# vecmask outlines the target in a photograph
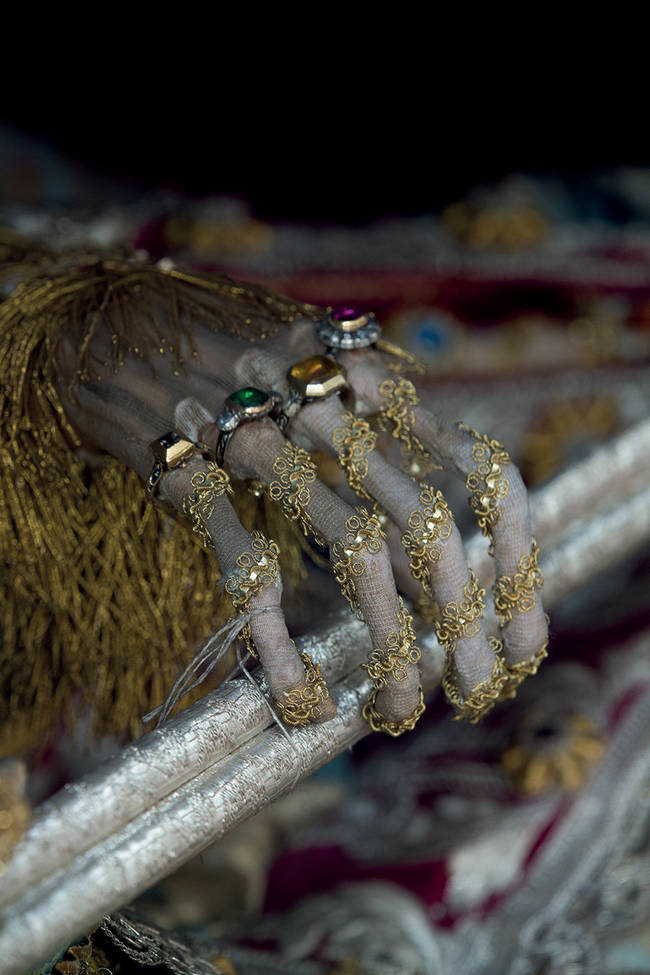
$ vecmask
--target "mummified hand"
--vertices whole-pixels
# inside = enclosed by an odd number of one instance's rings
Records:
[[[303,531],[326,547],[343,594],[367,623],[374,650],[367,665],[374,689],[363,713],[373,728],[397,734],[412,727],[424,708],[411,620],[398,595],[392,568],[408,563],[409,573],[400,575],[403,591],[432,618],[448,657],[443,686],[459,715],[476,721],[500,698],[510,696],[527,673],[533,673],[546,652],[547,626],[538,594],[541,583],[525,488],[502,445],[463,427],[448,428],[419,406],[413,384],[386,369],[392,358],[373,345],[350,349],[355,335],[375,322],[358,312],[329,317],[318,310],[293,309],[293,321],[271,329],[263,291],[248,303],[242,337],[234,327],[216,328],[211,316],[220,299],[201,278],[186,276],[183,308],[179,313],[173,289],[156,291],[149,304],[149,347],[143,357],[143,339],[116,330],[119,307],[106,301],[84,333],[83,359],[79,352],[79,335],[64,334],[56,353],[62,376],[78,378],[64,397],[65,413],[85,447],[109,453],[134,469],[146,484],[153,470],[150,443],[172,431],[217,453],[221,468],[197,453],[183,466],[163,472],[156,489],[160,500],[193,514],[210,540],[236,605],[252,613],[245,639],[256,649],[281,712],[291,721],[291,701],[302,703],[298,723],[330,719],[335,705],[289,637],[280,606],[281,584],[277,566],[255,586],[240,567],[272,564],[274,554],[241,526],[230,500],[228,479],[258,482]],[[453,516],[439,490],[402,472],[376,449],[377,430],[363,416],[371,414],[413,453],[422,472],[431,460],[466,480],[472,506],[496,556],[495,598],[505,641],[487,639],[483,620],[484,594],[468,566]],[[282,395],[284,411],[241,423],[225,438],[216,422],[226,397],[246,387]],[[323,450],[337,459],[361,502],[356,510],[318,479],[309,452]],[[307,400],[309,374],[335,387],[342,367],[347,389]],[[315,322],[327,318],[327,327],[320,337]],[[337,359],[311,360],[333,350]],[[163,354],[151,350],[151,333]],[[337,331],[347,336],[336,349]]]

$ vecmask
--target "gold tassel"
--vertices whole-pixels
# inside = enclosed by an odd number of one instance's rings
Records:
[[[192,534],[190,525],[147,503],[139,476],[113,460],[101,469],[90,469],[74,455],[79,440],[65,417],[58,391],[64,380],[55,357],[62,337],[72,337],[78,352],[74,382],[92,378],[91,339],[101,320],[112,331],[112,363],[117,370],[128,352],[145,356],[163,346],[181,367],[180,337],[192,343],[191,324],[197,317],[211,328],[257,342],[297,316],[318,317],[322,311],[219,276],[160,269],[132,262],[87,257],[71,269],[70,260],[39,254],[16,265],[5,265],[0,280],[20,280],[7,300],[0,305],[0,435],[0,531],[4,542],[0,559],[0,611],[3,615],[0,654],[0,755],[43,747],[57,727],[71,728],[79,716],[91,713],[89,733],[141,734],[141,716],[160,703],[198,645],[232,615],[232,604],[219,588],[220,572],[213,555],[205,552]],[[247,529],[256,528],[279,542],[284,583],[295,586],[302,574],[302,544],[293,527],[277,516],[276,507],[242,490],[235,505]],[[163,325],[155,315],[162,306],[168,318]],[[233,660],[225,662],[220,679],[232,668]]]

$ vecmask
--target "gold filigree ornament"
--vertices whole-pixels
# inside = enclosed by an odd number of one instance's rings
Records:
[[[450,537],[452,530],[453,515],[441,492],[427,485],[422,488],[419,498],[419,507],[410,514],[408,520],[408,529],[402,536],[402,543],[409,557],[409,567],[412,577],[420,583],[425,593],[431,596],[430,562],[438,562],[442,556],[442,543]]]
[[[470,569],[470,579],[464,586],[462,599],[458,601],[452,600],[445,604],[435,625],[436,633],[439,641],[448,654],[452,654],[460,637],[472,638],[480,632],[484,607],[485,589],[479,586],[475,573]]]
[[[494,637],[490,637],[488,642],[495,656],[495,662],[489,679],[476,685],[466,697],[458,691],[458,677],[453,653],[447,655],[442,684],[447,699],[456,711],[454,720],[466,719],[473,724],[482,719],[503,697],[503,689],[508,680],[508,672],[502,656],[502,641]]]
[[[378,421],[381,429],[387,431],[392,424],[392,437],[401,442],[403,457],[402,469],[417,480],[422,480],[432,471],[434,466],[430,454],[413,431],[415,421],[414,408],[420,401],[414,385],[411,381],[400,376],[397,380],[387,379],[380,384],[379,390],[382,400]]]
[[[248,613],[251,598],[275,581],[279,571],[279,547],[274,541],[267,539],[260,531],[252,531],[251,551],[242,553],[237,559],[237,566],[228,576],[225,583],[225,591],[229,595],[236,610],[241,613]],[[248,623],[240,633],[248,652],[254,657],[258,657],[252,638],[250,623]]]
[[[501,765],[516,791],[524,795],[539,795],[556,789],[577,790],[587,782],[601,758],[605,749],[604,736],[587,714],[577,714],[550,716],[540,724],[536,722],[534,716],[517,729],[514,743],[501,754]]]
[[[516,573],[511,577],[505,575],[498,578],[494,586],[495,607],[499,617],[500,628],[504,629],[512,620],[513,609],[520,613],[530,612],[536,604],[535,592],[541,590],[543,583],[543,575],[538,564],[539,550],[535,537],[531,542],[531,554],[522,556],[519,560]],[[501,696],[503,700],[514,698],[519,685],[529,676],[536,674],[542,662],[548,655],[548,638],[530,660],[506,665],[508,679],[504,685]]]
[[[293,726],[306,726],[319,717],[322,711],[322,707],[329,696],[329,692],[319,664],[314,662],[308,654],[300,651],[299,655],[305,668],[305,680],[303,684],[284,693],[281,698],[276,698],[275,702],[279,710],[284,723]]]
[[[343,425],[336,427],[332,434],[332,443],[337,451],[339,464],[345,472],[351,488],[361,497],[368,499],[375,505],[374,500],[362,484],[368,473],[368,454],[375,449],[377,438],[377,433],[371,429],[370,424],[365,420],[355,416],[348,411],[344,411],[341,416]]]
[[[510,456],[500,442],[483,435],[461,423],[457,429],[469,432],[476,441],[472,448],[472,459],[477,465],[477,469],[466,476],[466,487],[471,496],[469,503],[477,518],[479,526],[483,534],[490,539],[490,552],[494,546],[493,530],[500,517],[499,502],[507,496],[509,484],[503,475],[503,468],[511,462]]]
[[[279,503],[286,517],[295,522],[306,536],[311,536],[320,545],[326,548],[326,542],[318,534],[305,510],[311,501],[310,485],[315,482],[317,475],[317,466],[307,452],[289,441],[285,441],[273,465],[273,471],[277,479],[272,480],[268,487],[268,493],[271,499]]]
[[[374,731],[384,731],[395,738],[408,730],[412,730],[425,709],[422,687],[419,687],[419,701],[409,716],[398,721],[388,721],[376,708],[376,700],[379,693],[388,686],[388,679],[400,682],[407,679],[409,665],[416,666],[421,657],[421,653],[415,642],[415,635],[412,618],[401,601],[398,613],[401,628],[387,636],[385,649],[373,649],[369,655],[367,663],[362,665],[373,681],[373,687],[369,698],[362,710],[363,717]]]
[[[387,637],[385,650],[373,649],[369,655],[367,663],[362,665],[378,688],[387,687],[387,679],[391,677],[398,682],[406,679],[409,664],[417,664],[421,657],[421,653],[415,642],[416,638],[413,626],[413,619],[405,609],[400,598],[400,608],[398,612],[398,618],[400,622],[400,629]]]
[[[377,711],[375,706],[377,696],[381,689],[373,686],[370,696],[362,710],[362,715],[373,731],[382,731],[394,737],[398,737],[407,731],[412,731],[425,710],[425,706],[422,687],[419,687],[419,697],[418,702],[409,716],[398,721],[390,721]]]
[[[333,571],[342,593],[359,619],[363,619],[356,597],[356,582],[366,572],[366,563],[363,556],[369,554],[377,554],[381,551],[382,540],[386,537],[376,514],[370,514],[365,508],[355,507],[356,514],[347,519],[345,526],[346,533],[343,539],[336,540],[331,547],[330,555]]]
[[[434,625],[439,642],[445,649],[446,659],[442,682],[443,689],[448,701],[456,709],[455,719],[468,719],[472,724],[481,719],[501,698],[503,688],[509,677],[502,656],[502,642],[494,637],[489,638],[489,644],[495,655],[495,662],[489,679],[476,685],[468,696],[463,696],[458,689],[458,676],[455,661],[456,644],[460,638],[472,638],[480,633],[484,607],[485,588],[480,587],[474,572],[470,569],[470,580],[465,584],[461,601],[449,601],[444,607]]]
[[[224,495],[233,493],[227,473],[210,460],[207,464],[207,470],[201,470],[194,473],[191,478],[192,490],[183,500],[183,510],[193,521],[193,532],[197,534],[206,549],[214,548],[212,540],[207,529],[207,524],[213,515],[216,500]]]
[[[538,564],[539,550],[535,537],[531,542],[531,550],[529,555],[523,555],[519,560],[516,573],[512,577],[505,575],[498,578],[494,585],[495,608],[499,616],[499,624],[502,629],[507,626],[512,619],[513,610],[522,613],[530,612],[536,604],[535,591],[541,589],[543,585],[543,576]]]
[[[548,640],[547,638],[531,659],[512,664],[506,664],[507,679],[504,682],[501,693],[501,700],[509,700],[514,698],[520,685],[527,677],[534,676],[538,671],[541,664],[548,655]]]

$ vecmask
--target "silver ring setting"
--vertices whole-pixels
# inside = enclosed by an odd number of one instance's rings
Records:
[[[317,336],[332,354],[339,350],[350,350],[362,348],[373,345],[381,335],[381,327],[372,313],[363,312],[351,306],[345,306],[331,310],[327,317],[317,322],[315,326]]]
[[[215,422],[220,432],[217,441],[215,449],[215,458],[218,465],[222,468],[226,447],[235,430],[243,423],[276,413],[281,407],[283,401],[281,395],[275,391],[266,392],[253,387],[244,387],[231,394],[225,401],[221,412]]]

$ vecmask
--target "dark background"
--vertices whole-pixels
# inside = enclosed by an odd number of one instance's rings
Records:
[[[144,100],[103,95],[97,104],[87,92],[76,103],[68,98],[63,111],[46,99],[12,99],[4,113],[7,129],[35,138],[96,175],[110,196],[110,182],[141,191],[162,187],[191,196],[231,194],[248,199],[256,215],[262,219],[358,224],[382,217],[436,212],[467,195],[476,185],[494,185],[512,172],[563,180],[575,192],[595,173],[618,166],[646,166],[650,161],[645,130],[605,111],[601,102],[564,106],[564,112],[541,102],[505,107],[497,97],[481,101],[477,91],[470,111],[462,101],[444,107],[394,104],[384,110],[380,97],[371,105],[287,104],[277,92],[266,102],[249,105],[219,101],[166,100],[164,95]],[[597,124],[592,123],[591,109],[597,109]]]

